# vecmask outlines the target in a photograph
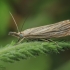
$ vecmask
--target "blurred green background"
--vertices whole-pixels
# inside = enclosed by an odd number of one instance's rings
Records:
[[[21,27],[23,23],[26,18],[27,17],[28,17],[25,23],[24,22],[23,30],[29,28],[39,26],[50,24],[51,24],[61,21],[68,19],[70,19],[70,0],[0,0],[0,46],[4,46],[10,43],[12,42],[10,41],[16,41],[18,40],[14,37],[8,35],[8,33],[11,31],[15,31],[13,32],[17,31],[16,27],[9,13],[9,11],[12,13],[16,21],[20,31],[21,29]],[[35,58],[31,58],[23,60],[18,61],[13,63],[8,63],[0,61],[0,65],[1,63],[4,67],[5,65],[5,70],[70,70],[70,49],[69,51],[68,49],[64,51],[59,53],[59,54],[52,53],[50,54],[45,54],[47,55],[39,54],[41,55]],[[65,41],[69,41],[70,38],[69,37],[65,37],[67,38],[62,38],[57,40],[61,41],[59,40]],[[0,70],[2,70],[1,68]]]

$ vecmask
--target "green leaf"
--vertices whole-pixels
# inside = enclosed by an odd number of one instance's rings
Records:
[[[51,53],[49,54],[55,53],[59,53],[59,51],[64,51],[64,47],[66,50],[66,48],[70,48],[70,46],[69,42],[58,42],[56,43],[60,46],[58,46],[53,42],[41,42],[37,41],[39,42],[35,41],[33,42],[26,42],[15,45],[12,45],[12,42],[11,44],[4,47],[0,49],[0,58],[1,60],[10,62],[19,61],[21,59],[26,59],[30,57],[35,57],[39,55],[40,54],[45,54],[48,53],[46,54]]]

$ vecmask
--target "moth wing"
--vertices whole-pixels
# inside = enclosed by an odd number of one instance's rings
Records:
[[[24,31],[24,35],[26,36],[30,36],[33,37],[31,36],[36,37],[38,38],[39,37],[48,37],[46,38],[53,37],[57,37],[55,36],[60,37],[58,35],[64,34],[62,32],[66,30],[70,30],[70,21],[68,20],[64,20],[66,21],[63,21],[53,24],[43,26],[32,28],[25,30]]]

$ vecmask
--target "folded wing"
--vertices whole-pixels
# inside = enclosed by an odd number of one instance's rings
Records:
[[[30,38],[50,38],[57,37],[55,38],[60,37],[62,37],[70,35],[70,20],[66,20],[64,21],[63,21],[53,24],[42,26],[28,29],[23,31],[25,37]]]

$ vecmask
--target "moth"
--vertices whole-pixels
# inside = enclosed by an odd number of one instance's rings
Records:
[[[32,28],[24,30],[25,31],[17,32],[9,32],[9,35],[15,36],[15,37],[19,38],[18,44],[19,43],[21,42],[25,39],[47,39],[56,38],[68,36],[70,35],[70,20],[66,20],[56,23],[42,26]],[[13,17],[11,13],[10,13],[15,23],[16,24],[14,17]],[[17,26],[18,25],[16,25],[16,26]],[[17,28],[18,30],[18,27]]]

